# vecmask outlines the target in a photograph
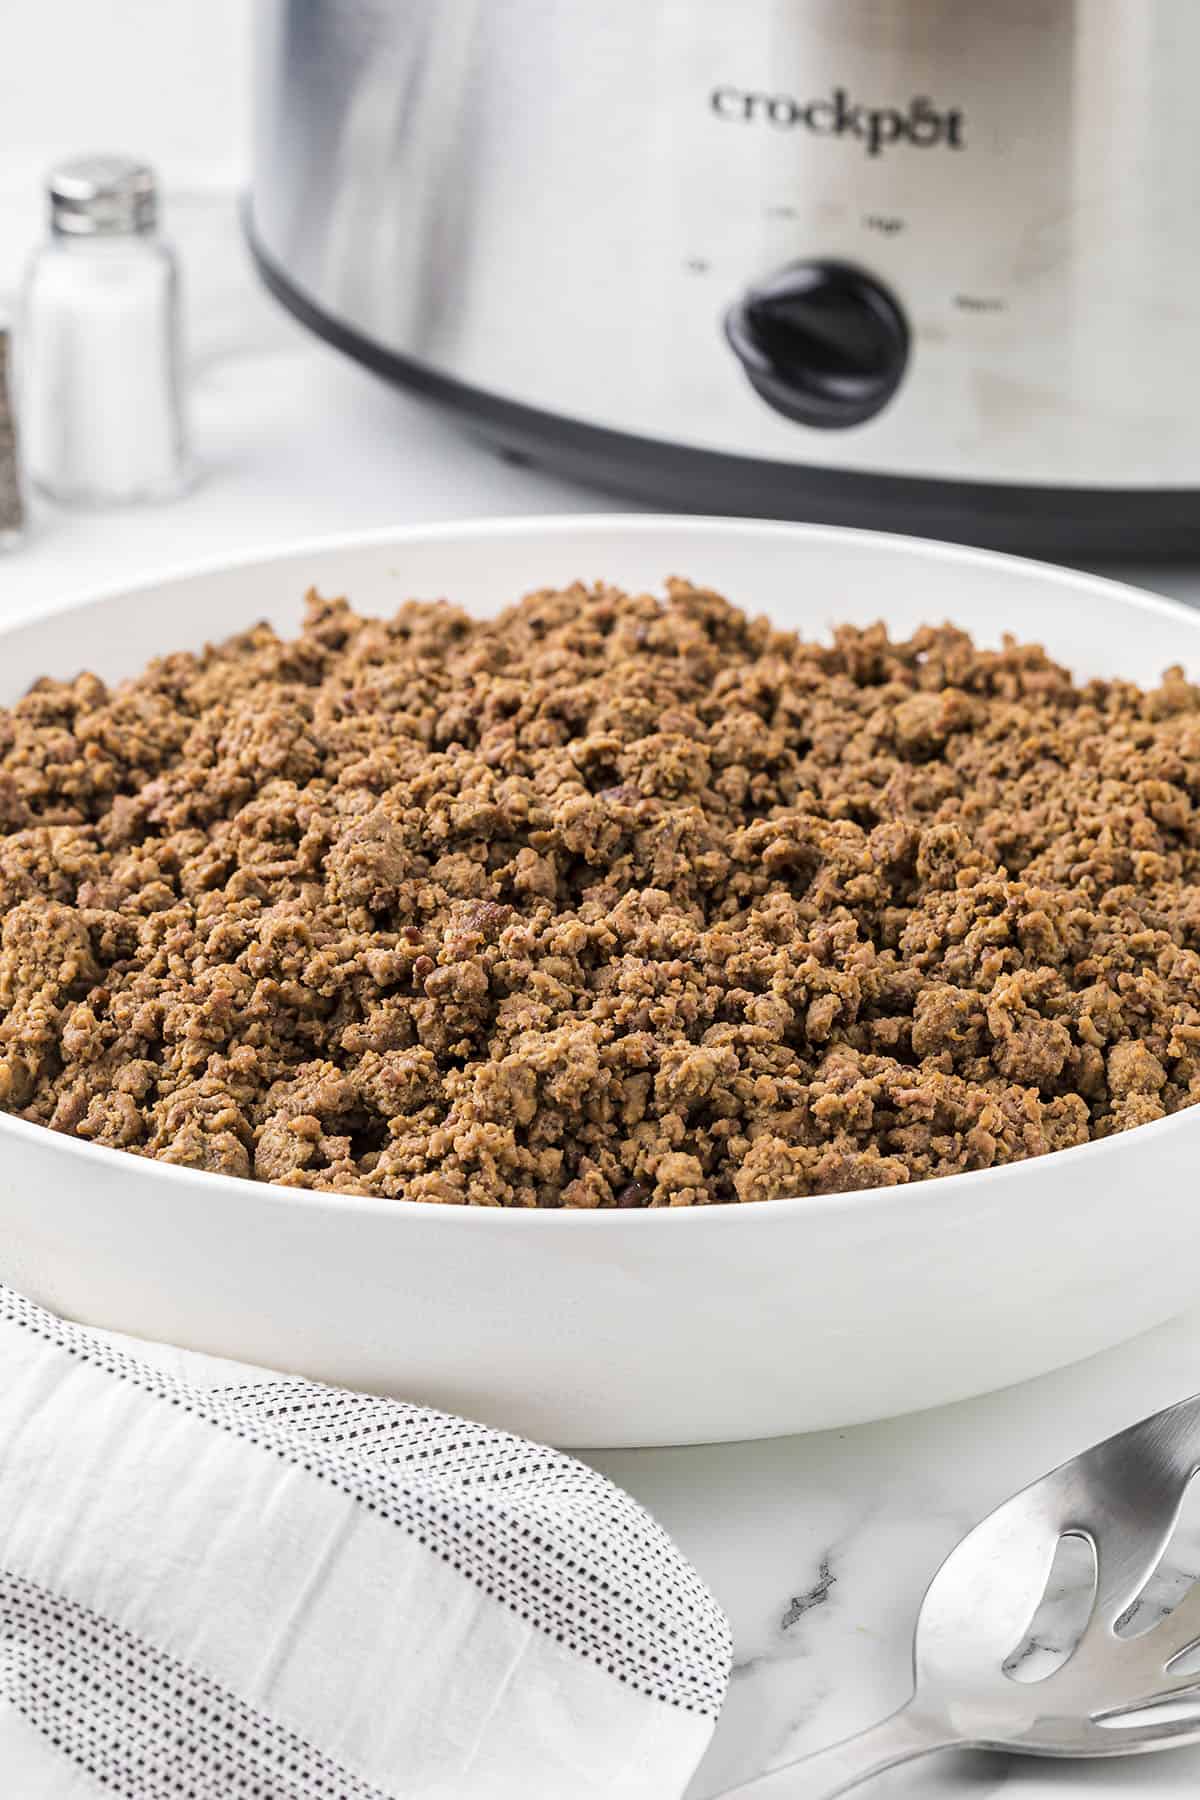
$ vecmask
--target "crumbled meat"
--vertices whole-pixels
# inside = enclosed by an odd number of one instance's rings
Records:
[[[1077,683],[1034,645],[985,650],[948,625],[893,643],[882,627],[837,629],[830,644],[809,643],[680,580],[660,599],[596,586],[538,593],[485,622],[440,604],[409,603],[384,622],[311,594],[303,634],[288,643],[262,625],[199,655],[171,654],[110,691],[94,676],[42,681],[0,717],[0,1108],[93,1142],[205,1170],[309,1187],[453,1204],[633,1209],[840,1192],[1001,1165],[1169,1115],[1200,1098],[1200,693],[1174,668],[1151,693],[1120,680]]]

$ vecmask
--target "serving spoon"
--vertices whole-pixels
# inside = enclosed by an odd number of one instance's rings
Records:
[[[726,1791],[722,1800],[831,1800],[879,1772],[943,1748],[977,1748],[1051,1757],[1108,1757],[1200,1742],[1200,1662],[1188,1654],[1200,1648],[1200,1583],[1187,1576],[1178,1603],[1162,1618],[1146,1593],[1174,1531],[1190,1481],[1200,1467],[1200,1395],[1170,1407],[1078,1455],[1004,1503],[963,1539],[942,1564],[925,1593],[914,1637],[915,1692],[899,1712],[852,1738]],[[1037,1680],[1037,1644],[1031,1634],[1064,1538],[1085,1557],[1091,1585],[1075,1594],[1085,1613],[1066,1658]]]

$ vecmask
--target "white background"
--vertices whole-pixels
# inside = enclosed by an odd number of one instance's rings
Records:
[[[23,183],[30,166],[67,152],[111,147],[118,120],[124,148],[161,159],[169,181],[235,180],[246,165],[249,128],[249,43],[252,0],[4,0],[0,52],[0,184]]]

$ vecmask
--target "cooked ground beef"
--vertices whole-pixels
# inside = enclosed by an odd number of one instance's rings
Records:
[[[837,629],[830,644],[809,643],[680,580],[660,599],[596,586],[536,594],[483,623],[443,604],[409,604],[383,622],[310,594],[304,632],[289,643],[263,625],[200,655],[172,654],[111,690],[94,676],[42,681],[0,718],[0,1107],[60,1131],[177,1164],[311,1188],[480,1205],[643,1208],[840,1191],[991,1167],[1157,1119],[1200,1098],[1200,691],[1173,668],[1150,693],[1122,681],[1077,684],[1036,645],[985,651],[949,625],[892,643],[883,627]]]

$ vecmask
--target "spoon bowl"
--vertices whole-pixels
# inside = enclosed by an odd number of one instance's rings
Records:
[[[1200,1662],[1200,1582],[1185,1582],[1172,1609],[1137,1631],[1147,1593],[1172,1540],[1190,1483],[1200,1467],[1200,1399],[1199,1395],[1170,1407],[1081,1453],[1001,1505],[959,1542],[935,1575],[922,1602],[914,1642],[915,1691],[907,1706],[867,1732],[730,1791],[722,1800],[830,1800],[887,1768],[945,1747],[1003,1750],[1049,1757],[1108,1757],[1200,1742]],[[1052,1666],[1041,1673],[1037,1628],[1048,1608],[1075,1621]],[[1053,1583],[1062,1545],[1081,1546],[1067,1590]]]

